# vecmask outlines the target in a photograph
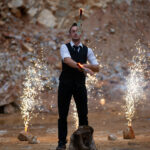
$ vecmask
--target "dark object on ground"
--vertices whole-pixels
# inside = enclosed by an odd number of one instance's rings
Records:
[[[56,149],[57,150],[66,150],[66,145],[58,145]]]
[[[135,136],[132,126],[128,126],[128,128],[127,129],[123,131],[123,138],[126,139],[134,139],[135,137]]]
[[[113,141],[117,140],[117,136],[113,134],[109,134],[111,135],[108,135],[108,140]]]
[[[92,127],[88,126],[80,126],[72,135],[70,139],[70,141],[69,150],[96,150],[96,148],[95,143],[93,139],[93,135],[94,129]]]
[[[32,135],[31,133],[23,131],[21,131],[18,136],[18,139],[21,141],[28,141],[30,145],[31,144],[38,144],[39,142],[37,139],[37,137]]]

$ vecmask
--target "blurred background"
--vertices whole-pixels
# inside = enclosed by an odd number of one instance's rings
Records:
[[[100,91],[96,94],[106,98],[109,100],[121,99],[124,89],[123,85],[125,76],[129,74],[128,69],[131,64],[132,66],[132,59],[134,55],[137,55],[137,48],[135,45],[138,40],[140,40],[141,47],[146,51],[147,70],[145,74],[146,79],[149,80],[149,74],[148,69],[150,53],[150,0],[92,0],[94,1],[86,0],[38,0],[39,1],[31,0],[1,0],[0,3],[0,77],[0,112],[5,113],[14,112],[17,107],[19,108],[20,102],[20,95],[22,95],[23,87],[23,82],[25,78],[27,67],[33,64],[33,61],[40,59],[48,69],[43,74],[47,79],[44,83],[47,87],[42,94],[47,101],[47,94],[50,102],[57,91],[58,82],[58,78],[61,71],[61,61],[59,52],[61,44],[69,42],[68,30],[73,22],[77,22],[79,18],[79,9],[83,8],[83,19],[82,25],[84,33],[81,41],[86,45],[92,48],[99,62],[101,68],[99,73],[96,76],[96,80],[91,86],[90,91],[94,88]],[[50,105],[55,106],[56,98]],[[48,111],[51,108],[42,108]],[[6,106],[9,109],[5,109]]]
[[[82,27],[83,31],[82,42],[93,50],[99,63],[100,71],[93,77],[87,77],[87,85],[89,101],[89,116],[90,124],[95,128],[95,137],[97,141],[102,141],[102,147],[106,150],[121,150],[122,145],[126,148],[127,142],[116,143],[120,146],[120,149],[111,148],[113,145],[104,140],[104,136],[114,132],[121,138],[123,125],[127,123],[123,107],[126,103],[125,95],[128,95],[130,89],[127,84],[131,73],[140,65],[143,69],[135,73],[143,72],[142,81],[140,84],[146,98],[138,101],[139,105],[136,106],[136,114],[133,120],[136,122],[135,127],[138,137],[136,143],[128,144],[128,148],[140,145],[138,150],[144,147],[149,149],[149,138],[150,112],[149,108],[150,92],[150,26],[150,0],[59,0],[0,0],[0,125],[0,140],[4,145],[1,146],[2,150],[9,149],[19,150],[22,148],[19,144],[13,147],[11,145],[18,142],[16,139],[18,132],[24,128],[23,121],[21,118],[20,112],[24,110],[22,101],[30,100],[26,93],[28,85],[38,88],[36,94],[32,97],[33,103],[27,104],[34,107],[33,112],[38,113],[45,113],[41,118],[47,120],[43,121],[37,119],[33,120],[33,126],[29,122],[30,128],[34,134],[39,134],[41,142],[50,143],[54,143],[54,150],[57,142],[57,91],[61,70],[60,45],[70,41],[68,31],[73,22],[79,22],[79,9],[83,8]],[[45,144],[35,149],[47,148],[50,146]],[[71,112],[75,112],[75,106],[73,103],[71,107]],[[34,149],[35,147],[24,145],[23,148]],[[73,117],[76,122],[77,117]],[[29,109],[26,107],[26,113]],[[73,122],[71,116],[70,121]],[[146,135],[146,139],[142,138]]]

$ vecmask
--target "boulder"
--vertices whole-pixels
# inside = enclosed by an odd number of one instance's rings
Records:
[[[128,126],[128,128],[123,131],[123,138],[126,139],[134,139],[135,137],[135,136],[132,126]]]
[[[25,132],[24,130],[20,132],[18,136],[18,139],[21,141],[28,141],[28,138],[32,138],[33,136],[31,133],[27,132]]]
[[[29,136],[28,139],[28,143],[31,144],[36,144],[40,143],[37,139],[37,137],[35,136]]]
[[[33,7],[29,9],[27,13],[32,17],[33,17],[37,14],[38,10],[39,9]]]
[[[47,9],[45,9],[43,10],[42,11],[39,15],[37,19],[37,22],[47,27],[54,27],[56,24],[56,19],[52,13],[50,13],[52,12]]]
[[[113,141],[117,140],[117,139],[116,135],[112,134],[108,135],[108,140]]]
[[[22,43],[22,49],[25,51],[33,52],[34,50],[31,45],[32,44],[26,43]]]
[[[27,132],[25,132],[24,130],[20,132],[18,136],[18,139],[21,141],[28,141],[29,144],[38,144],[39,142],[37,139],[37,137],[32,135],[31,133]]]
[[[20,7],[24,5],[24,1],[22,0],[12,0],[8,3],[8,7],[11,8],[16,8]]]
[[[11,113],[15,113],[15,107],[11,104],[7,104],[9,105],[5,105],[4,109],[4,113],[11,114]]]

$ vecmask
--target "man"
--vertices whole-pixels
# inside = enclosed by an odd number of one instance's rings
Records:
[[[59,80],[60,80],[58,90],[58,110],[59,114],[58,125],[58,140],[59,138],[58,145],[56,149],[57,150],[65,150],[67,141],[66,142],[67,130],[67,119],[69,108],[70,103],[72,95],[73,95],[76,104],[79,120],[79,126],[84,125],[88,125],[88,120],[87,113],[88,115],[87,100],[87,91],[85,85],[85,79],[86,77],[85,72],[83,72],[77,64],[77,63],[81,63],[83,65],[87,72],[93,75],[94,72],[98,72],[99,70],[99,66],[97,61],[92,50],[81,43],[81,35],[79,32],[78,26],[75,22],[71,27],[69,31],[70,36],[72,40],[71,41],[71,42],[67,44],[63,44],[60,49],[60,52],[62,60],[62,71]],[[90,64],[87,64],[87,60],[88,60]]]

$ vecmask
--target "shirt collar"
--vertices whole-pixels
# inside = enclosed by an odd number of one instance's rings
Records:
[[[70,43],[72,47],[75,45],[73,41],[70,42]],[[84,47],[83,46],[83,44],[80,42],[78,46]]]

